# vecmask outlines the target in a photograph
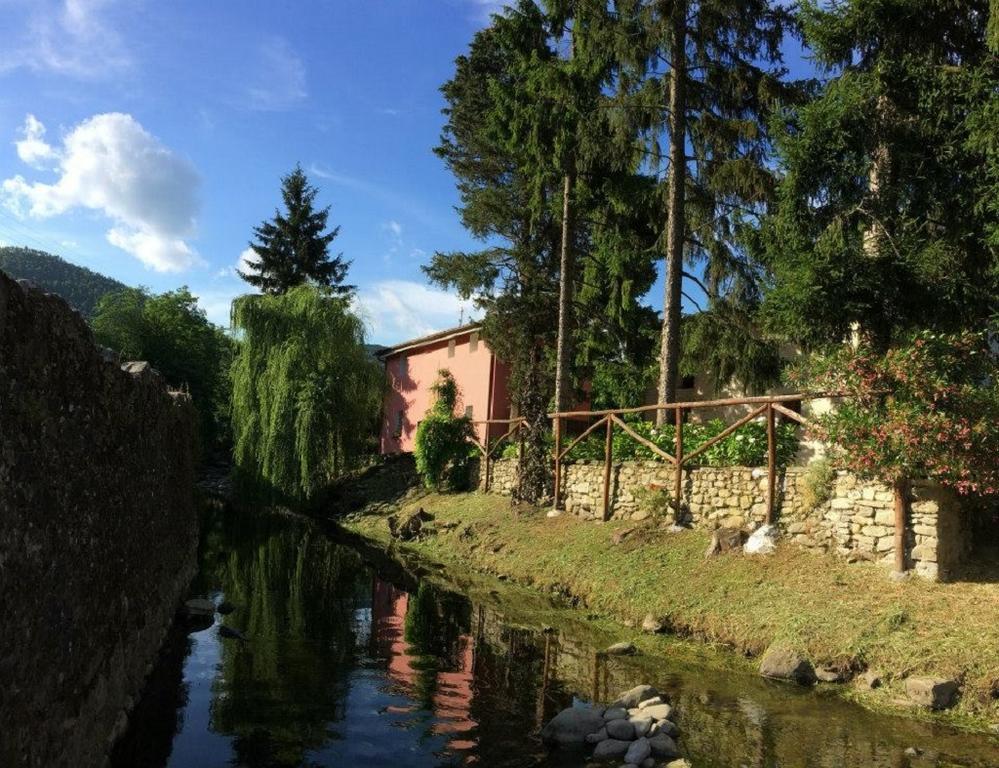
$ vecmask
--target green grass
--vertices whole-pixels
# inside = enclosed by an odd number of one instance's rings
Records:
[[[476,494],[412,496],[402,507],[403,514],[421,505],[436,516],[436,525],[458,524],[412,544],[413,549],[440,562],[455,562],[543,590],[567,595],[590,612],[622,622],[639,624],[647,613],[665,621],[675,634],[725,646],[745,655],[759,655],[774,642],[801,651],[816,664],[832,663],[879,670],[889,682],[880,690],[862,693],[843,685],[843,693],[876,708],[898,709],[905,675],[961,676],[965,686],[958,709],[941,717],[967,725],[984,726],[999,719],[999,583],[936,584],[918,580],[894,583],[878,565],[852,564],[785,545],[774,556],[753,559],[736,553],[704,558],[710,535],[703,531],[665,532],[656,523],[584,522],[568,515],[549,520],[540,509],[512,506],[506,497]],[[345,520],[346,527],[375,540],[387,539],[386,511],[362,512]],[[635,530],[619,544],[612,543],[613,532],[630,528]]]

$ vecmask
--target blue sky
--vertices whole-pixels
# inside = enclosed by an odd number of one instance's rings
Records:
[[[427,285],[419,268],[432,252],[472,246],[453,209],[457,201],[452,177],[432,152],[442,124],[439,86],[451,76],[454,59],[500,3],[486,0],[329,0],[322,2],[154,0],[0,0],[0,195],[0,242],[39,248],[132,284],[162,291],[188,284],[214,322],[228,324],[228,301],[248,288],[234,273],[254,226],[272,214],[278,202],[279,178],[298,162],[309,174],[342,231],[334,246],[354,262],[350,274],[373,342],[390,343],[454,324],[469,311],[456,297]]]

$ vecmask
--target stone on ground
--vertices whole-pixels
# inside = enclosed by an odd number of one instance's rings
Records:
[[[651,717],[633,716],[630,721],[634,728],[635,737],[638,738],[648,735],[649,732],[654,721]]]
[[[649,613],[644,618],[642,622],[642,631],[649,633],[660,633],[663,629],[663,622],[656,618],[653,614]]]
[[[666,764],[664,768],[692,768],[691,763],[685,759],[681,758],[682,759],[673,760]]]
[[[651,737],[659,733],[663,733],[671,737],[674,737],[678,734],[679,730],[676,724],[669,720],[664,720],[653,723],[653,724],[648,735]]]
[[[776,551],[777,533],[776,527],[772,525],[763,525],[751,534],[743,548],[744,553],[751,555],[767,555],[772,554]]]
[[[849,671],[827,666],[820,666],[815,669],[815,675],[818,681],[828,683],[841,683],[846,682],[849,678]]]
[[[606,727],[602,727],[597,731],[586,736],[585,740],[587,744],[596,744],[608,738],[609,736]]]
[[[785,648],[771,648],[765,654],[760,664],[759,672],[763,676],[773,679],[794,681],[802,685],[812,685],[816,680],[815,672],[810,662],[795,652]]]
[[[872,690],[881,686],[882,682],[882,677],[880,673],[873,670],[868,670],[856,679],[855,683],[858,689],[865,690]]]
[[[619,706],[612,706],[604,712],[604,721],[624,719],[627,718],[628,714],[627,709]]]
[[[740,528],[722,527],[714,531],[712,538],[706,553],[706,557],[710,557],[721,553],[740,549],[745,539],[745,534]]]
[[[928,677],[911,677],[906,679],[905,690],[910,700],[921,706],[936,710],[946,709],[951,707],[955,704],[960,685],[956,680]]]
[[[571,707],[563,710],[544,726],[541,733],[542,739],[545,743],[561,746],[575,746],[584,744],[587,735],[598,731],[604,725],[602,709],[587,707]]]
[[[659,704],[666,703],[661,696],[658,695],[642,701],[638,703],[638,709],[644,709],[650,706]]]

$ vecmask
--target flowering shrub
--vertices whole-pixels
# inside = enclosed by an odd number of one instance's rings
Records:
[[[999,369],[987,332],[948,334],[922,332],[900,347],[881,355],[866,347],[838,349],[832,353],[813,356],[791,371],[789,382],[806,390],[843,393],[846,397],[834,411],[813,421],[809,428],[812,435],[838,448],[838,462],[857,473],[891,483],[918,477],[931,478],[964,494],[999,494]]]

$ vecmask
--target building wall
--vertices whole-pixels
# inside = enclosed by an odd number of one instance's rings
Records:
[[[0,273],[0,679],[0,764],[6,768],[88,768],[102,765],[157,655],[181,597],[193,576],[198,535],[193,496],[193,413],[187,396],[169,392],[160,376],[144,363],[120,364],[97,347],[84,320],[62,300],[19,284]]]
[[[413,451],[417,426],[433,404],[433,396],[430,390],[437,378],[439,370],[446,368],[451,372],[459,388],[460,394],[459,413],[471,406],[473,420],[484,420],[490,417],[490,379],[494,356],[483,340],[479,338],[476,349],[472,351],[472,333],[466,333],[455,338],[451,352],[451,340],[442,340],[408,351],[390,355],[384,360],[388,387],[384,401],[380,441],[381,453],[386,454]],[[504,378],[502,385],[505,390],[505,367],[497,365],[496,376]],[[494,414],[491,418],[506,418],[509,409],[501,415]],[[480,428],[479,440],[485,435]]]

